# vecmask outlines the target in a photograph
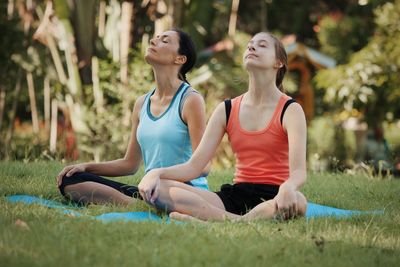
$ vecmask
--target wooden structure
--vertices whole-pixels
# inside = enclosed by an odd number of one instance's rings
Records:
[[[283,40],[286,44],[285,48],[287,52],[288,56],[288,63],[289,71],[299,72],[300,76],[300,80],[299,89],[293,96],[296,100],[303,108],[308,122],[313,118],[314,114],[314,92],[311,83],[312,68],[317,69],[334,67],[336,65],[336,61],[330,57],[319,52],[318,51],[308,47],[301,43],[293,41],[289,44]]]

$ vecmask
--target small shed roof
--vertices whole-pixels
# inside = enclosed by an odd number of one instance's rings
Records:
[[[324,54],[301,43],[297,42],[293,42],[293,43],[287,45],[285,48],[289,58],[289,61],[297,56],[302,57],[303,57],[311,62],[315,67],[320,68],[331,68],[336,66],[336,61],[332,58]]]

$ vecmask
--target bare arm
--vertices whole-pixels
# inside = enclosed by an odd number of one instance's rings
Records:
[[[225,108],[222,102],[216,109],[212,115],[208,123],[204,134],[197,148],[193,154],[190,160],[185,163],[166,168],[154,169],[148,172],[143,178],[139,184],[139,191],[144,200],[151,202],[153,202],[157,199],[160,179],[169,179],[184,182],[189,181],[199,176],[208,163],[212,158],[225,132],[226,117],[225,116]]]
[[[132,114],[132,123],[131,134],[129,144],[124,158],[119,159],[111,161],[98,163],[84,163],[67,166],[59,173],[57,177],[57,182],[60,186],[62,178],[66,175],[68,177],[72,175],[77,172],[90,172],[98,175],[111,176],[120,176],[127,175],[135,173],[138,169],[140,165],[141,159],[141,152],[140,147],[137,141],[136,136],[137,127],[139,122],[139,115],[144,98],[142,95],[136,102]]]
[[[303,111],[300,105],[295,103],[288,107],[283,121],[283,125],[287,132],[288,137],[289,149],[289,162],[290,174],[289,178],[284,184],[291,184],[295,190],[299,190],[301,186],[305,183],[307,174],[306,171],[306,150],[307,128],[305,116]]]
[[[225,125],[226,121],[225,114],[225,108],[222,102],[217,107],[213,113],[207,125],[204,135],[201,140],[196,150],[189,161],[185,163],[173,166],[166,168],[159,169],[160,179],[168,179],[180,181],[184,182],[189,181],[199,176],[208,163],[212,158],[225,132]]]
[[[289,106],[284,117],[283,126],[287,130],[289,149],[289,167],[290,171],[289,178],[279,187],[279,191],[277,195],[274,199],[276,204],[277,211],[286,219],[292,218],[298,214],[299,208],[298,190],[305,183],[306,179],[306,134],[307,128],[304,113],[300,105],[296,103]]]
[[[190,93],[185,102],[182,113],[182,117],[183,121],[187,124],[188,127],[193,153],[197,148],[205,131],[206,125],[205,104],[203,98],[200,94],[196,93]],[[208,163],[206,167],[203,169],[202,174],[207,175],[210,169],[210,163]]]
[[[140,165],[141,161],[141,151],[140,146],[137,141],[136,135],[137,129],[139,122],[139,116],[142,104],[143,104],[144,96],[141,96],[136,102],[133,110],[131,119],[132,125],[129,143],[124,158],[119,159],[111,161],[99,163],[87,163],[86,167],[86,171],[89,172],[100,175],[109,176],[120,176],[132,174],[136,173]]]

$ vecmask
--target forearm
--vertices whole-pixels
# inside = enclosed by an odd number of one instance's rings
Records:
[[[300,190],[300,189],[304,184],[306,180],[306,177],[307,175],[305,170],[298,169],[300,170],[295,170],[291,172],[290,176],[282,185],[286,186],[290,186],[292,188],[296,191]]]
[[[113,177],[118,176],[123,176],[133,174],[137,171],[138,168],[133,164],[125,159],[118,159],[116,160],[98,163],[85,163],[86,167],[86,171],[94,174]]]
[[[199,164],[194,164],[193,162],[189,161],[188,162],[166,168],[161,168],[156,170],[159,174],[160,179],[165,179],[174,180],[182,182],[186,182],[199,177],[202,173],[203,169],[205,168],[206,164],[203,165],[205,166],[199,166]]]

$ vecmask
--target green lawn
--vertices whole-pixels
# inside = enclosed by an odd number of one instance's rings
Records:
[[[62,200],[55,186],[55,176],[61,168],[62,164],[51,162],[43,162],[26,164],[15,162],[0,162],[0,266],[177,266],[358,266],[398,266],[400,259],[400,179],[382,180],[339,174],[311,174],[303,191],[309,201],[341,208],[365,210],[383,209],[384,215],[365,215],[343,220],[328,218],[306,220],[304,218],[284,223],[263,221],[248,223],[210,223],[205,225],[196,223],[170,224],[150,222],[146,223],[126,223],[120,222],[104,223],[82,217],[78,218],[69,217],[54,209],[6,202],[4,196],[15,194],[28,194],[40,196],[49,199]],[[150,210],[145,204],[136,204],[126,208],[107,206],[91,206],[81,212],[93,215],[114,211],[127,211]],[[210,174],[209,181],[212,189],[217,189],[221,183],[230,181],[233,171],[216,171]],[[137,183],[140,175],[119,178],[120,181]],[[19,219],[27,223],[29,229],[24,229],[14,224]]]

